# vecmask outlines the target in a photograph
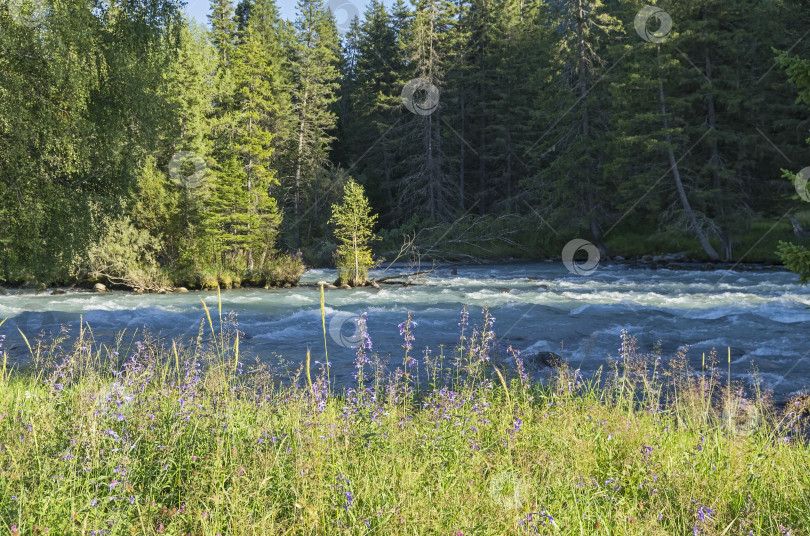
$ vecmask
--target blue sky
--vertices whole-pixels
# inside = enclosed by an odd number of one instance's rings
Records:
[[[356,14],[361,14],[365,7],[366,0],[325,0],[325,3],[333,9],[339,27],[347,25],[348,20]],[[207,16],[209,12],[209,0],[187,0],[187,4],[186,9],[190,16],[194,18],[200,23],[207,24]],[[294,18],[297,0],[277,0],[277,4],[282,17],[290,20]]]

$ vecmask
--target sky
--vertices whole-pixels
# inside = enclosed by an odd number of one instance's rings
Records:
[[[325,0],[326,5],[333,10],[339,30],[343,30],[347,27],[350,20],[356,15],[361,15],[367,0]],[[199,22],[207,25],[207,17],[210,5],[209,0],[187,0],[187,4],[186,9],[189,15]],[[277,0],[277,4],[282,17],[289,20],[294,19],[297,0]]]

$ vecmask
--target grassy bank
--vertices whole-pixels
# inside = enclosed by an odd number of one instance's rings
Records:
[[[205,321],[196,340],[161,345],[148,338],[132,343],[122,338],[113,348],[96,344],[86,326],[69,346],[65,340],[30,345],[34,366],[23,372],[5,370],[0,381],[0,531],[6,534],[393,534],[493,535],[516,534],[806,534],[810,523],[810,453],[801,433],[807,418],[808,402],[797,398],[778,411],[761,395],[745,393],[740,386],[721,385],[727,367],[709,355],[703,371],[689,371],[681,354],[670,359],[636,354],[632,337],[623,336],[619,358],[600,377],[584,380],[576,370],[560,369],[543,382],[531,379],[519,354],[495,351],[491,318],[476,328],[461,320],[462,333],[456,350],[413,355],[417,326],[407,320],[400,327],[404,342],[398,371],[384,376],[368,335],[357,352],[357,386],[339,393],[329,392],[325,366],[316,362],[284,377],[266,365],[245,365],[240,356],[233,317]]]

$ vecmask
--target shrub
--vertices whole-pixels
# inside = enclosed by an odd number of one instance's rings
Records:
[[[88,275],[93,279],[102,279],[115,286],[122,286],[142,291],[156,291],[171,286],[169,278],[156,259],[161,247],[160,240],[145,230],[137,229],[128,218],[113,219],[107,218],[105,222],[106,231],[98,242],[92,245],[88,252]]]
[[[251,278],[251,283],[262,286],[269,287],[278,287],[288,285],[297,285],[298,282],[305,269],[303,261],[300,254],[294,255],[280,255],[274,256],[265,261],[262,267],[255,271]]]
[[[786,267],[799,275],[801,284],[807,284],[810,279],[810,252],[804,246],[780,241],[777,249],[777,253]]]
[[[344,193],[343,202],[332,206],[332,216],[329,221],[335,225],[335,236],[340,243],[337,249],[337,264],[340,284],[348,283],[355,287],[365,284],[369,269],[373,263],[371,250],[368,244],[375,239],[372,230],[378,215],[371,215],[371,209],[365,196],[363,187],[351,178],[344,187]]]

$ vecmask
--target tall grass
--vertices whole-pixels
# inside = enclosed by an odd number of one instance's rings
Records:
[[[481,324],[473,327],[463,311],[459,343],[447,354],[426,349],[418,358],[410,354],[419,333],[411,317],[401,324],[406,358],[390,373],[383,368],[366,331],[357,350],[358,385],[339,392],[331,388],[324,364],[314,378],[304,366],[283,378],[266,364],[240,362],[236,318],[227,314],[216,327],[207,307],[196,339],[165,344],[147,334],[107,346],[97,343],[84,322],[74,340],[33,341],[31,369],[3,374],[0,384],[0,532],[11,534],[401,534],[494,535],[517,534],[807,534],[810,523],[810,454],[803,434],[810,404],[802,397],[777,410],[762,393],[750,396],[742,385],[721,384],[717,355],[711,354],[699,372],[689,369],[684,351],[666,360],[659,352],[641,355],[633,338],[623,332],[619,356],[605,374],[588,378],[564,366],[542,382],[516,350],[497,351],[493,318],[485,313]]]

